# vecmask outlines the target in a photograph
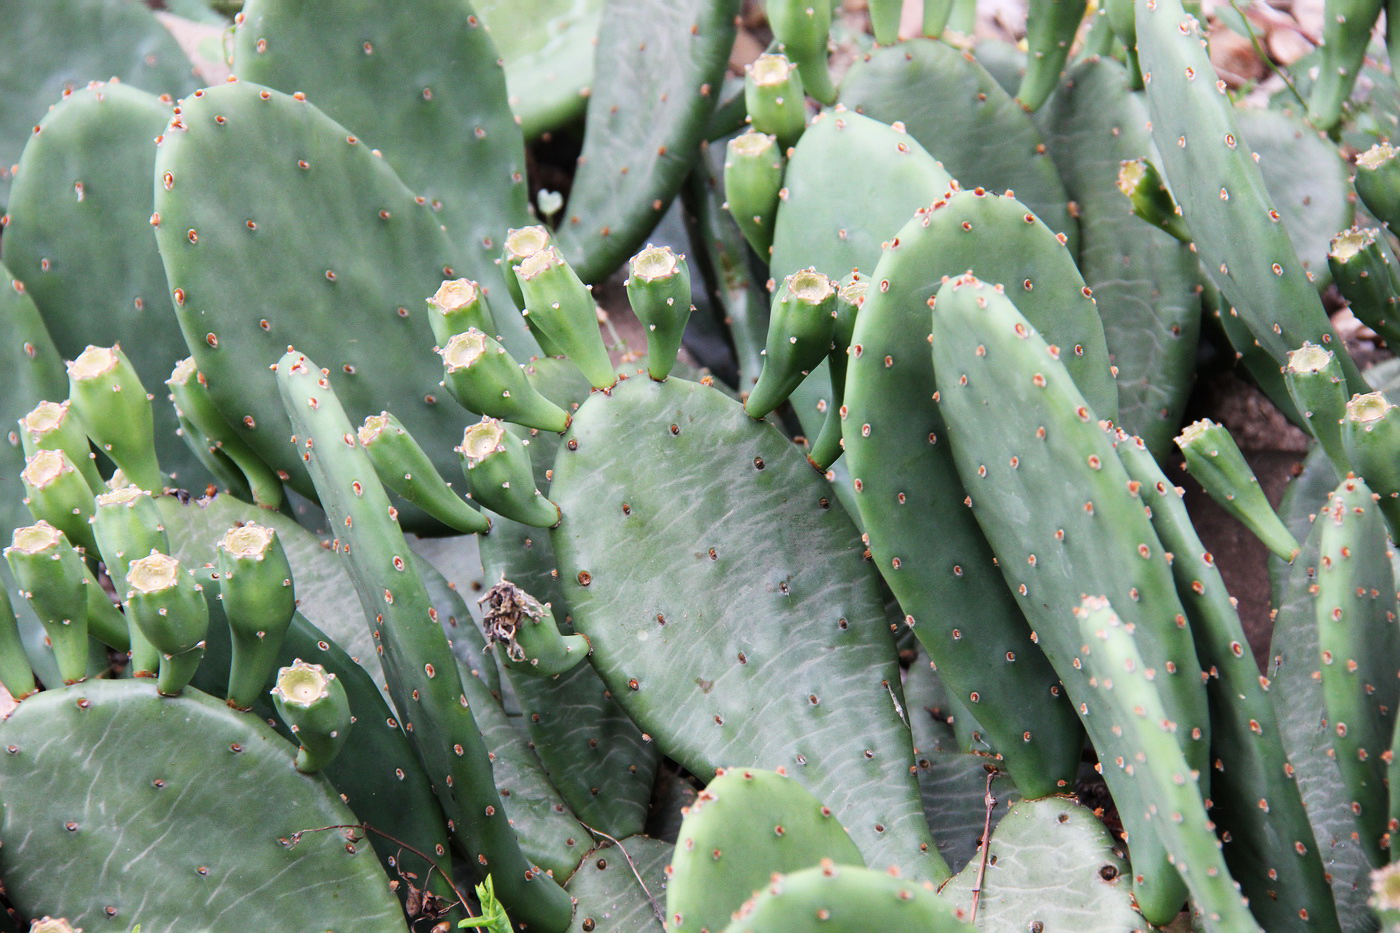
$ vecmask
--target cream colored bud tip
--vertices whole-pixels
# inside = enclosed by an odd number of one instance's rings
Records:
[[[141,593],[158,593],[174,588],[180,580],[181,567],[177,559],[154,550],[147,556],[133,561],[128,568],[127,582],[132,589]]]
[[[550,245],[551,237],[547,228],[541,225],[534,225],[509,231],[505,241],[505,249],[508,255],[515,259],[524,259],[536,253]]]
[[[58,450],[40,450],[26,460],[26,465],[21,474],[23,481],[36,489],[43,489],[60,478],[64,473],[71,472],[75,469],[65,454]]]
[[[455,280],[445,280],[431,299],[431,303],[444,313],[459,310],[472,304],[478,299],[479,293],[477,283],[465,278],[459,278]]]
[[[1388,400],[1382,392],[1375,392],[1364,394],[1356,395],[1347,403],[1345,416],[1348,420],[1364,423],[1374,422],[1385,418],[1389,410],[1395,407]]]
[[[197,376],[197,367],[192,357],[187,357],[175,365],[170,376],[166,381],[167,386],[183,386],[188,385],[190,380]]]
[[[751,129],[729,141],[728,147],[730,151],[745,157],[754,157],[763,155],[772,151],[776,145],[776,137]]]
[[[1393,863],[1385,867],[1375,870],[1370,874],[1373,896],[1370,904],[1378,910],[1391,911],[1400,910],[1400,863]]]
[[[1184,446],[1192,443],[1217,426],[1216,422],[1208,418],[1199,420],[1185,427],[1175,440],[1178,446]]]
[[[778,54],[763,54],[750,67],[750,74],[756,85],[763,87],[769,87],[779,85],[786,81],[797,66],[784,55]]]
[[[466,332],[455,335],[450,339],[447,345],[438,351],[442,357],[449,372],[469,367],[483,357],[487,349],[486,334],[474,328],[469,328]]]
[[[33,922],[28,933],[83,933],[83,929],[75,927],[66,919],[46,916]]]
[[[1329,366],[1334,358],[1333,352],[1318,345],[1306,341],[1300,348],[1289,351],[1287,371],[1300,374],[1307,373],[1317,373]]]
[[[456,449],[461,455],[474,462],[479,461],[501,448],[505,433],[504,427],[500,421],[490,418],[483,418],[481,422],[465,428],[461,445]]]
[[[270,693],[281,697],[284,703],[308,707],[320,700],[328,698],[330,694],[330,683],[335,680],[335,675],[327,672],[321,665],[308,663],[296,658],[293,665],[279,669],[275,687]]]
[[[107,506],[128,505],[144,496],[150,496],[149,491],[135,485],[130,484],[98,494],[95,499],[98,506]]]
[[[88,346],[77,358],[66,365],[69,378],[80,381],[99,377],[115,370],[120,362],[116,347],[108,348]]]
[[[1374,145],[1369,149],[1357,156],[1356,163],[1359,167],[1370,169],[1377,169],[1381,167],[1396,155],[1397,150],[1387,143],[1382,142]]]
[[[229,529],[219,541],[218,546],[235,558],[263,559],[274,543],[275,533],[272,528],[249,522],[240,526]]]
[[[1344,263],[1348,262],[1375,242],[1376,231],[1373,229],[1353,227],[1336,235],[1331,242],[1329,255],[1340,262]]]
[[[57,403],[49,401],[41,401],[28,413],[19,422],[21,426],[30,433],[31,437],[37,439],[62,425],[68,413],[70,407],[69,402]]]
[[[666,246],[659,247],[649,246],[634,256],[631,261],[631,274],[645,281],[653,281],[670,277],[678,271],[678,260],[672,249]]]
[[[362,445],[367,446],[374,442],[388,426],[389,420],[387,412],[382,412],[378,415],[372,415],[367,417],[357,433]]]
[[[792,274],[786,278],[787,289],[794,298],[810,304],[819,304],[826,300],[833,292],[833,285],[829,277],[813,268],[809,268]]]
[[[1131,195],[1139,186],[1147,175],[1145,160],[1140,159],[1128,160],[1120,162],[1120,167],[1117,178],[1117,184],[1120,190],[1126,195]]]
[[[63,534],[45,521],[41,520],[33,525],[18,528],[13,532],[11,549],[26,554],[38,554],[47,549],[61,545],[65,540]]]
[[[517,278],[522,281],[529,280],[554,267],[564,265],[564,259],[555,247],[547,246],[528,256],[516,269]]]

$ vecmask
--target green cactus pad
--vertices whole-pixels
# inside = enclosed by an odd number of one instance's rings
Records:
[[[1321,682],[1337,765],[1346,786],[1363,848],[1377,865],[1385,862],[1383,837],[1390,831],[1385,759],[1394,728],[1392,720],[1396,697],[1395,668],[1400,649],[1395,629],[1396,609],[1395,584],[1384,519],[1370,489],[1360,480],[1349,476],[1333,491],[1316,521],[1321,527],[1315,601]]]
[[[1225,865],[1220,841],[1206,813],[1206,793],[1196,778],[1198,771],[1183,755],[1173,734],[1177,726],[1164,703],[1166,691],[1158,688],[1160,667],[1145,659],[1138,646],[1147,640],[1144,628],[1121,620],[1104,597],[1085,596],[1075,613],[1083,642],[1076,658],[1086,672],[1090,693],[1084,694],[1092,715],[1103,717],[1122,740],[1116,759],[1102,763],[1106,772],[1122,771],[1120,786],[1130,781],[1140,787],[1140,802],[1120,801],[1120,814],[1125,820],[1142,819],[1155,828],[1192,897],[1193,908],[1205,929],[1240,933],[1265,933],[1248,911],[1247,901]],[[1134,806],[1142,808],[1137,814],[1129,810]],[[1142,869],[1134,865],[1135,879]]]
[[[884,871],[828,863],[773,879],[748,901],[725,929],[725,933],[863,933],[870,930],[919,930],[928,933],[954,933],[973,930],[955,910],[933,892],[932,886],[903,879]]]
[[[920,142],[967,190],[979,186],[999,193],[1009,189],[1054,231],[1066,234],[1072,253],[1078,253],[1078,225],[1070,213],[1067,194],[1040,134],[1030,117],[979,63],[964,51],[934,40],[915,39],[887,48],[877,48],[855,63],[842,83],[840,101],[846,107],[886,123],[902,122],[911,136]]]
[[[1103,324],[1110,357],[1116,368],[1120,426],[1144,439],[1155,455],[1165,454],[1184,410],[1192,381],[1200,323],[1200,300],[1197,292],[1198,262],[1187,246],[1129,214],[1116,183],[1121,161],[1149,155],[1152,145],[1141,97],[1129,92],[1127,72],[1116,61],[1089,60],[1074,67],[1043,113],[1048,141],[1069,193],[1078,206],[1081,237],[1079,267],[1093,294]]]
[[[4,259],[16,276],[23,279],[59,350],[68,359],[74,359],[88,346],[121,344],[147,387],[159,387],[177,360],[187,353],[175,322],[165,275],[151,227],[151,183],[155,154],[152,141],[171,119],[171,103],[122,83],[90,85],[67,96],[47,114],[22,154],[10,194],[9,220],[5,230]],[[176,434],[176,413],[162,402],[154,409],[157,452],[164,470],[191,488],[203,487],[207,474]]]
[[[595,60],[601,65],[589,99],[583,150],[557,236],[559,248],[584,282],[599,282],[637,251],[685,180],[716,101],[735,34],[739,0],[626,0],[605,6]],[[649,74],[649,80],[638,83],[637,74]]]
[[[840,865],[864,866],[861,854],[828,807],[785,773],[735,767],[720,771],[685,813],[670,866],[666,905],[667,922],[676,930],[716,930],[772,876],[812,867],[827,859]]]
[[[619,845],[594,849],[570,881],[566,890],[579,901],[574,913],[580,930],[591,921],[589,928],[596,933],[663,933],[662,917],[667,881],[665,871],[672,853],[672,845],[644,836],[629,836],[619,840]]]
[[[473,7],[484,18],[504,61],[510,106],[519,119],[526,139],[532,139],[584,115],[589,90],[595,78],[594,49],[604,1],[596,0],[475,0]]]
[[[1235,112],[1205,50],[1201,26],[1184,8],[1181,0],[1160,0],[1135,5],[1138,46],[1153,136],[1161,157],[1161,169],[1177,198],[1204,269],[1278,367],[1285,365],[1287,352],[1307,341],[1322,344],[1342,356],[1352,391],[1364,391],[1365,383],[1335,334],[1285,228],[1261,172],[1244,140]]]
[[[249,445],[304,495],[314,494],[301,458],[287,442],[291,430],[269,368],[293,339],[338,373],[343,401],[357,420],[388,408],[416,437],[454,439],[461,430],[461,412],[438,384],[441,377],[423,299],[437,289],[458,255],[429,207],[419,204],[385,161],[307,102],[241,81],[203,91],[183,104],[178,126],[167,131],[158,152],[156,175],[157,234],[183,332],[216,405]],[[449,442],[428,450],[440,475],[455,476],[459,468]]]
[[[911,769],[911,737],[897,710],[899,677],[880,597],[854,528],[800,453],[772,427],[754,422],[719,392],[671,377],[665,384],[633,377],[605,395],[595,393],[578,412],[556,463],[552,491],[564,518],[551,535],[574,625],[594,644],[593,662],[614,696],[666,753],[697,774],[719,767],[783,767],[834,810],[872,864],[899,864],[918,877],[945,877],[946,869],[929,842]],[[878,799],[862,789],[869,780],[883,783]],[[758,721],[749,710],[765,709]]]
[[[0,779],[6,788],[0,865],[9,895],[24,912],[60,914],[91,930],[140,924],[145,931],[175,931],[200,926],[274,929],[334,926],[337,930],[404,930],[402,911],[369,845],[348,842],[342,830],[309,831],[358,822],[326,780],[293,769],[294,748],[256,717],[231,711],[222,701],[189,689],[179,698],[160,698],[149,681],[100,681],[30,697],[0,728]],[[53,781],[54,775],[81,771],[88,780]],[[51,883],[55,866],[66,866],[64,884]]]
[[[1071,258],[1057,237],[1015,199],[972,192],[958,192],[917,215],[897,234],[898,246],[884,252],[856,324],[846,391],[846,453],[875,561],[951,690],[967,703],[975,693],[977,713],[1021,790],[1032,797],[1059,792],[1073,782],[1083,741],[1068,702],[1054,700],[1060,680],[1032,642],[1022,613],[1007,590],[980,528],[964,503],[966,495],[952,459],[941,416],[931,401],[936,387],[929,353],[930,325],[927,309],[943,278],[972,270],[987,280],[1010,283],[1025,314],[1056,333],[1053,339],[1063,347],[1084,349],[1066,354],[1091,405],[1117,406],[1099,319]]]
[[[1087,6],[1085,0],[1029,0],[1027,13],[1026,38],[1028,49],[1026,70],[1016,94],[1017,101],[1027,110],[1034,111],[1041,107],[1060,83],[1060,77]]]
[[[410,552],[388,500],[330,384],[328,374],[303,355],[291,349],[277,364],[277,385],[316,478],[331,523],[340,533],[341,550],[361,605],[363,619],[372,627],[383,653],[387,684],[421,762],[430,775],[441,775],[433,787],[458,839],[473,858],[493,875],[503,902],[520,921],[550,928],[567,924],[570,903],[556,882],[525,860],[492,781],[489,755],[472,714],[452,652],[416,568],[409,564]]]
[[[1250,150],[1257,154],[1263,180],[1305,271],[1310,274],[1316,288],[1324,289],[1331,278],[1327,260],[1330,238],[1353,223],[1353,203],[1349,181],[1350,169],[1334,144],[1319,135],[1313,127],[1295,117],[1276,110],[1240,108],[1234,115]]]
[[[1320,671],[1316,616],[1316,584],[1322,523],[1312,522],[1310,533],[1304,513],[1300,530],[1308,533],[1302,549],[1291,565],[1284,565],[1269,658],[1269,696],[1274,704],[1284,744],[1299,787],[1345,932],[1365,930],[1367,880],[1372,869],[1364,846],[1354,836],[1357,829],[1349,794],[1334,757],[1333,732],[1326,715]],[[1335,480],[1324,458],[1315,473],[1326,478],[1324,497]],[[1306,505],[1306,513],[1316,513],[1323,503],[1319,500]]]
[[[1167,553],[1155,534],[1133,484],[1061,359],[1069,355],[1037,334],[1002,290],[966,275],[941,286],[932,314],[934,367],[939,371],[940,403],[957,470],[970,494],[971,510],[997,553],[999,567],[1080,714],[1101,757],[1125,754],[1108,721],[1092,715],[1094,692],[1075,662],[1082,639],[1072,615],[1084,593],[1107,593],[1123,602],[1122,616],[1138,626],[1140,648],[1160,675],[1158,685],[1185,758],[1208,784],[1209,724],[1201,669],[1174,585]],[[1180,905],[1181,884],[1162,849],[1153,850],[1154,828],[1143,807],[1141,785],[1130,780],[1120,768],[1103,767],[1128,828],[1134,853],[1137,898],[1148,920],[1166,923]],[[984,427],[994,411],[999,430]]]
[[[463,0],[424,0],[409,5],[357,0],[310,4],[285,0],[250,0],[244,7],[233,40],[233,71],[242,78],[287,92],[302,92],[327,115],[376,149],[410,189],[427,200],[452,239],[461,270],[483,284],[508,312],[496,260],[506,229],[528,223],[523,137],[508,104],[505,77],[496,47],[484,23]],[[497,324],[511,350],[527,356],[532,344],[511,339],[524,336],[518,316],[507,312]]]
[[[988,849],[977,914],[977,927],[988,931],[1041,929],[1048,932],[1075,930],[1125,931],[1143,928],[1145,922],[1132,905],[1130,869],[1106,827],[1090,810],[1064,798],[1017,802],[995,825]],[[944,899],[967,912],[983,859],[980,851],[941,892]]]
[[[553,680],[505,673],[520,706],[525,728],[554,785],[579,819],[617,838],[641,832],[647,817],[652,785],[661,753],[628,716],[589,663]],[[551,603],[562,630],[572,630],[549,533],[494,515],[492,533],[479,539],[484,585],[489,586],[504,578],[514,581],[542,601]],[[572,412],[591,389],[575,366],[562,360],[535,359],[525,369],[533,385],[553,402]],[[536,485],[545,488],[562,440],[558,435],[540,433],[531,438]]]
[[[1212,674],[1206,684],[1210,701],[1213,762],[1211,816],[1226,841],[1225,860],[1251,902],[1256,918],[1269,929],[1287,929],[1305,911],[1314,930],[1338,930],[1335,908],[1297,782],[1293,780],[1267,678],[1261,678],[1235,604],[1215,562],[1192,527],[1179,487],[1171,483],[1139,439],[1117,434],[1116,449],[1131,478],[1137,482],[1162,545],[1173,554],[1172,570],[1203,668]]]
[[[26,37],[24,42],[14,44],[0,65],[0,86],[7,89],[0,103],[0,208],[7,204],[13,167],[34,128],[63,92],[77,90],[91,81],[119,80],[154,93],[182,94],[198,86],[189,62],[171,35],[145,5],[116,0],[7,0],[0,4],[0,35]]]

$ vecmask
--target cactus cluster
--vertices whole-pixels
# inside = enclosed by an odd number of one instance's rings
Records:
[[[1400,853],[1400,637],[1394,542],[1400,537],[1400,373],[1356,365],[1323,309],[1328,280],[1381,340],[1397,339],[1400,160],[1387,140],[1355,158],[1353,183],[1325,132],[1345,130],[1380,2],[1331,0],[1307,120],[1235,107],[1182,0],[1112,0],[1101,14],[1074,0],[1030,0],[1023,57],[967,47],[970,4],[926,0],[917,36],[898,1],[870,0],[868,34],[852,35],[825,0],[767,0],[772,43],[742,74],[726,74],[740,0],[491,3],[243,0],[229,26],[230,79],[199,88],[142,4],[90,0],[0,0],[0,23],[90,54],[0,66],[0,350],[8,444],[0,444],[0,697],[16,703],[0,723],[0,931],[250,929],[582,931],[1149,930],[1361,932],[1397,922],[1394,857]],[[1202,337],[1212,337],[1317,444],[1277,513],[1225,427],[1182,418]],[[1171,475],[1174,458],[1272,554],[1276,634],[1262,677],[1236,607]],[[528,197],[526,137],[576,138],[569,198]],[[540,72],[596,45],[596,67],[564,96]],[[99,55],[93,22],[144,50],[140,67]],[[618,343],[609,317],[625,309],[641,324],[636,347]],[[731,379],[691,366],[708,336]],[[1286,158],[1325,162],[1299,193]],[[857,50],[850,68],[830,67],[835,38]],[[227,2],[179,8],[221,23]]]

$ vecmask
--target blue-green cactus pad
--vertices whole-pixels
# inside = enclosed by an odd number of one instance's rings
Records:
[[[306,101],[241,81],[198,92],[185,102],[158,150],[155,185],[158,237],[181,328],[218,407],[243,438],[301,494],[315,495],[300,457],[288,441],[292,431],[269,369],[293,341],[336,374],[337,392],[353,420],[388,409],[424,444],[442,476],[457,476],[461,467],[452,448],[469,418],[440,387],[441,369],[423,302],[454,269],[457,252],[430,207],[417,202],[383,158]]]
[[[293,766],[294,747],[255,716],[233,711],[221,701],[189,688],[180,698],[160,698],[150,681],[95,681],[42,693],[24,702],[0,728],[0,784],[5,790],[0,865],[9,895],[27,914],[63,916],[88,930],[128,930],[138,922],[146,933],[203,929],[331,929],[372,933],[405,929],[402,911],[371,848],[365,841],[349,842],[341,830],[310,831],[357,821],[324,777],[299,773]]]
[[[662,384],[639,376],[592,397],[577,413],[555,466],[551,495],[564,514],[552,537],[574,626],[593,641],[592,663],[629,714],[672,757],[696,774],[711,775],[717,767],[783,768],[832,808],[871,864],[898,864],[918,877],[941,877],[946,870],[930,843],[913,775],[911,734],[899,711],[899,671],[877,584],[853,524],[799,451],[772,426],[750,420],[736,403],[708,387],[672,378]]]

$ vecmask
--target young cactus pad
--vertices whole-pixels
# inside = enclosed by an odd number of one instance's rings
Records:
[[[861,854],[827,806],[783,772],[738,768],[721,770],[685,811],[668,875],[666,898],[666,918],[678,930],[719,930],[752,893],[761,888],[771,876],[811,867],[826,859],[842,865],[864,866]]]

